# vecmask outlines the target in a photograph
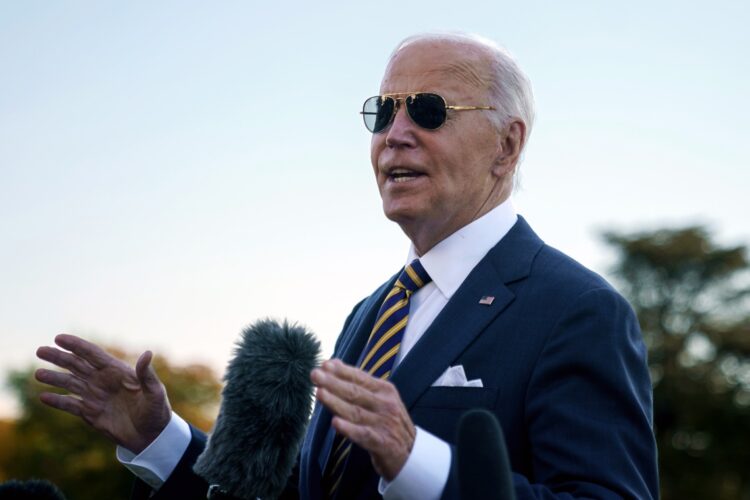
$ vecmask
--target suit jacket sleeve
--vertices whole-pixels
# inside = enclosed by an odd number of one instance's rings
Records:
[[[208,487],[206,481],[192,471],[192,467],[206,445],[207,437],[204,433],[191,425],[191,442],[172,473],[159,490],[152,497],[153,490],[144,482],[136,478],[131,495],[131,500],[144,500],[148,499],[161,500],[176,498],[202,500],[206,498]]]
[[[651,385],[647,369],[645,348],[635,316],[626,301],[609,287],[584,291],[563,313],[550,333],[531,373],[524,402],[526,442],[531,456],[531,467],[523,473],[513,472],[517,499],[629,498],[638,499],[658,498],[656,451],[652,429]],[[453,462],[443,498],[459,498],[459,484],[455,465],[456,457],[454,446]],[[516,430],[505,429],[506,434]]]
[[[207,442],[207,435],[191,425],[191,442],[172,473],[159,490],[155,492],[144,482],[136,478],[131,494],[131,500],[169,500],[173,499],[190,500],[205,500],[209,485],[204,479],[193,472],[193,466],[204,449]],[[286,489],[282,493],[278,500],[292,500],[298,498],[297,490],[298,468],[297,463],[288,481]]]

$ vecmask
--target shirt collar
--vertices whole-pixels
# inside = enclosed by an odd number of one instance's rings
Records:
[[[517,220],[517,214],[510,198],[486,214],[458,230],[440,242],[422,256],[418,256],[413,244],[409,248],[407,264],[419,257],[420,262],[432,279],[439,291],[449,300],[471,271],[481,260],[508,232]]]

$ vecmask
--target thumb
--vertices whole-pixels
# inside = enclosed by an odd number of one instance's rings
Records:
[[[153,353],[147,350],[138,358],[135,369],[137,377],[142,387],[145,392],[155,392],[161,389],[161,383],[151,363],[153,357]]]

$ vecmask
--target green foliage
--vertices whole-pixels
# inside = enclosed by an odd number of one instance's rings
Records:
[[[654,389],[655,428],[659,450],[661,488],[663,500],[694,498],[731,499],[750,499],[750,293],[750,270],[744,246],[719,247],[703,227],[689,227],[682,229],[657,231],[632,235],[606,234],[604,239],[618,250],[620,257],[615,270],[622,288],[638,315],[649,352],[649,363]]]
[[[0,479],[28,479],[33,477],[47,479],[58,485],[68,498],[78,500],[111,499],[128,499],[134,476],[115,459],[114,445],[77,418],[39,403],[38,394],[53,389],[34,381],[32,368],[9,375],[9,384],[17,395],[22,409],[21,416],[16,422],[6,423],[6,432],[0,434],[0,472]],[[156,357],[154,361],[156,370],[167,389],[173,409],[204,429],[209,429],[217,413],[221,385],[216,375],[207,367],[200,365],[180,367],[171,366],[165,359]],[[133,361],[135,357],[113,349],[113,354]]]

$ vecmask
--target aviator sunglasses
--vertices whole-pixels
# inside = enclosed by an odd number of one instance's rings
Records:
[[[493,106],[466,106],[448,105],[443,97],[435,93],[418,92],[416,93],[407,93],[387,94],[370,97],[365,101],[361,112],[366,128],[373,133],[380,133],[389,126],[397,111],[401,100],[405,103],[407,113],[413,122],[424,129],[433,130],[440,128],[445,122],[447,118],[447,110],[463,111],[468,110],[495,110]]]

